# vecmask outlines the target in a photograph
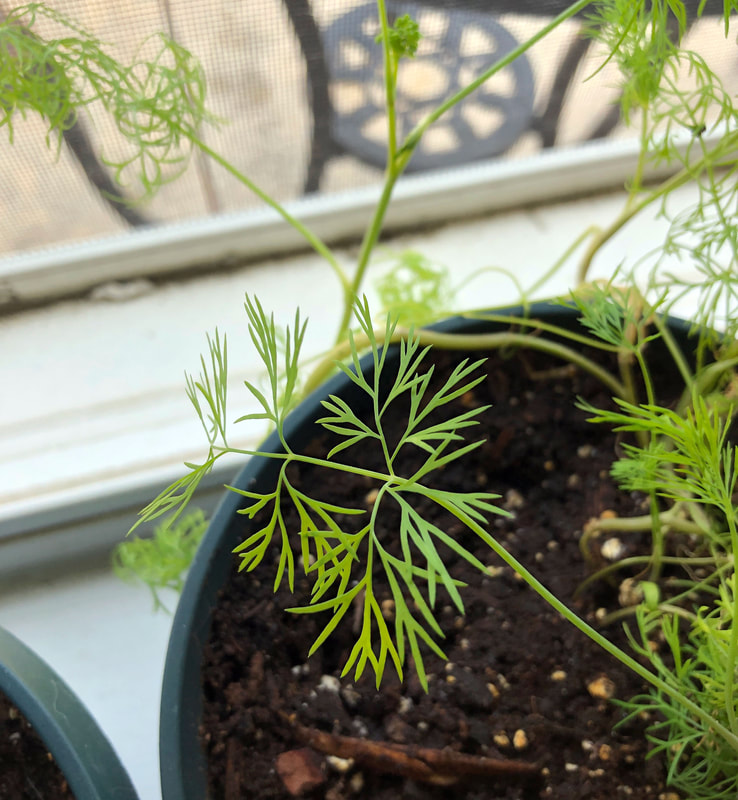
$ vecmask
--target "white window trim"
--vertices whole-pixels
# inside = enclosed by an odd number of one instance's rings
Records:
[[[0,312],[14,306],[77,294],[102,283],[201,270],[204,264],[225,267],[306,250],[305,240],[271,209],[257,209],[162,225],[68,245],[52,246],[0,258]],[[562,200],[619,188],[635,168],[639,143],[633,139],[591,142],[569,148],[559,148],[519,160],[483,162],[451,170],[406,177],[397,186],[384,227],[385,234],[395,234],[429,225]],[[344,242],[360,237],[376,204],[380,188],[370,187],[352,191],[303,199],[286,204],[289,210],[327,243]],[[647,170],[646,179],[668,176],[675,168],[664,165]],[[685,149],[691,137],[685,136]]]

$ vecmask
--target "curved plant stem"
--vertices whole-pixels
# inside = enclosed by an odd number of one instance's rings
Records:
[[[574,597],[578,597],[585,589],[592,585],[623,569],[649,564],[651,560],[650,555],[628,557],[608,565],[589,575],[580,583],[575,592]],[[663,556],[662,564],[678,565],[695,567],[702,566],[711,566],[717,563],[714,556],[694,557]],[[698,584],[688,581],[689,591],[692,592],[705,587],[709,581],[702,581]],[[720,569],[732,566],[732,562],[726,561]],[[714,577],[720,577],[717,573]]]
[[[524,333],[503,332],[483,334],[451,334],[423,329],[417,332],[421,345],[432,345],[448,350],[464,350],[497,349],[505,347],[528,348],[547,353],[573,364],[597,378],[617,396],[625,396],[626,389],[620,381],[608,371],[587,357],[563,344]],[[349,342],[344,342],[335,346],[324,356],[303,386],[303,394],[306,395],[318,388],[332,372],[336,361],[340,361],[349,356],[351,349]],[[377,342],[381,345],[396,343],[408,337],[411,331],[397,327],[389,340],[385,340],[384,329],[375,331]],[[358,333],[355,337],[356,346],[360,350],[368,346],[369,342],[365,335]]]
[[[266,204],[273,209],[293,228],[300,233],[315,252],[326,260],[340,282],[345,296],[350,290],[350,282],[348,277],[333,253],[317,235],[290,213],[279,203],[230,163],[191,132],[182,129],[182,135],[187,137],[200,151],[208,155],[220,166],[227,171]]]
[[[577,277],[577,284],[585,283],[593,259],[605,243],[609,240],[634,217],[653,202],[666,196],[678,188],[696,179],[704,171],[709,168],[715,168],[718,159],[734,152],[736,148],[736,142],[734,137],[726,136],[715,149],[717,152],[707,153],[694,164],[687,166],[660,184],[640,200],[635,200],[634,195],[629,195],[624,207],[616,219],[606,228],[602,230],[591,241],[578,268]]]
[[[635,615],[638,607],[636,606],[629,606],[615,610],[603,617],[600,621],[601,627],[606,627],[618,621]],[[697,618],[695,614],[679,606],[669,603],[662,603],[657,606],[657,610],[663,614],[670,614],[681,618],[691,622]]]
[[[344,306],[335,341],[337,345],[345,340],[352,314],[353,299],[358,296],[365,272],[375,245],[380,235],[385,214],[399,173],[395,174],[388,164],[386,180],[370,224],[365,233],[360,248],[356,271],[352,280],[344,288]]]
[[[536,292],[540,290],[550,279],[556,275],[572,255],[587,238],[597,236],[601,231],[600,226],[592,225],[582,232],[567,248],[564,252],[548,270],[529,288],[525,294],[526,297],[530,297]]]

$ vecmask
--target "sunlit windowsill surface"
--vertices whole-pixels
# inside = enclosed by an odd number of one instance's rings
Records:
[[[232,417],[242,414],[247,397],[240,382],[259,373],[249,346],[243,304],[244,290],[259,296],[282,325],[291,321],[297,304],[309,318],[308,351],[317,352],[329,344],[337,321],[338,288],[329,270],[313,256],[303,255],[155,286],[146,284],[131,292],[105,292],[0,319],[0,348],[3,372],[0,423],[0,570],[3,574],[0,622],[44,656],[82,697],[108,734],[130,772],[142,800],[159,798],[157,717],[161,674],[171,617],[154,611],[147,590],[122,584],[101,566],[84,566],[90,553],[122,538],[136,508],[158,486],[178,476],[179,464],[202,457],[204,438],[184,393],[183,370],[197,371],[206,333],[217,328],[229,337]],[[386,244],[386,252],[412,248],[451,268],[454,285],[484,267],[507,268],[522,286],[530,286],[585,228],[612,220],[624,199],[620,192],[441,226],[421,234],[404,234]],[[665,223],[647,213],[608,243],[596,264],[595,275],[605,275],[623,261],[632,262],[652,247]],[[512,279],[488,271],[462,287],[456,302],[459,308],[501,305],[515,300],[518,294]],[[559,275],[544,288],[544,295],[565,291],[574,281],[572,269]],[[238,432],[235,442],[253,445],[265,431],[257,427]],[[20,583],[11,578],[36,563],[38,573]],[[239,465],[232,460],[215,479],[226,479]],[[376,263],[367,285],[385,268],[388,263]],[[218,498],[216,490],[202,500],[207,508]],[[349,266],[355,253],[342,251],[341,260]],[[114,497],[116,514],[107,512]]]

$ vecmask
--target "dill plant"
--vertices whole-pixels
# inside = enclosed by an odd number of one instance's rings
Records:
[[[155,610],[167,609],[159,593],[164,590],[181,592],[184,584],[184,577],[207,528],[207,521],[201,509],[192,509],[174,522],[165,521],[155,527],[153,534],[150,538],[131,537],[115,546],[112,557],[113,572],[121,579],[131,583],[141,582],[148,587],[152,595]]]
[[[332,612],[312,648],[318,647],[354,607],[362,625],[344,670],[374,670],[378,685],[388,664],[402,676],[409,651],[422,681],[424,648],[441,655],[433,603],[440,587],[464,610],[459,586],[443,564],[439,543],[475,563],[458,542],[423,518],[409,499],[418,495],[449,512],[485,542],[566,619],[650,684],[653,690],[626,703],[632,714],[655,713],[649,735],[667,762],[670,784],[694,798],[729,798],[738,793],[738,710],[734,701],[738,650],[738,603],[734,577],[736,449],[727,438],[737,390],[736,310],[738,118],[732,93],[722,85],[703,55],[681,46],[689,21],[683,0],[579,0],[422,119],[403,139],[398,130],[394,99],[403,60],[413,57],[421,32],[408,16],[390,24],[384,0],[378,0],[379,46],[383,47],[388,154],[382,192],[361,244],[354,272],[349,274],[320,239],[200,138],[200,124],[208,121],[203,76],[194,58],[173,41],[158,37],[155,57],[123,67],[107,56],[100,42],[70,21],[36,2],[14,11],[0,28],[0,123],[12,134],[13,113],[39,112],[48,120],[50,143],[86,104],[99,102],[113,115],[131,147],[131,156],[111,162],[119,180],[134,174],[147,195],[182,165],[182,148],[202,151],[284,217],[326,261],[342,289],[343,306],[333,348],[303,377],[299,356],[306,328],[298,313],[283,338],[257,298],[246,297],[250,336],[267,372],[267,388],[245,384],[261,409],[246,418],[266,420],[282,437],[283,453],[236,450],[226,440],[227,347],[217,332],[210,338],[199,378],[188,378],[187,391],[206,432],[209,454],[142,511],[142,521],[183,512],[204,475],[226,452],[282,460],[275,488],[264,494],[243,490],[246,515],[263,521],[237,548],[243,571],[255,569],[272,546],[280,553],[273,583],[293,586],[298,568],[312,581],[311,602],[294,613]],[[589,581],[637,567],[643,602],[623,611],[635,656],[622,651],[563,604],[485,530],[489,514],[501,513],[488,493],[463,494],[428,488],[425,478],[477,445],[460,445],[459,430],[474,424],[480,409],[429,424],[426,408],[438,408],[476,384],[479,364],[462,364],[439,392],[429,393],[430,368],[423,367],[428,345],[458,346],[458,337],[412,326],[440,315],[451,293],[444,275],[411,255],[402,260],[427,283],[413,295],[413,281],[390,280],[381,288],[386,307],[403,318],[374,321],[361,291],[394,187],[426,130],[446,112],[569,18],[587,14],[588,32],[601,49],[601,66],[613,62],[619,68],[622,117],[639,131],[640,153],[622,210],[607,228],[588,228],[530,288],[520,287],[523,306],[579,253],[575,293],[564,301],[580,310],[582,329],[573,333],[527,316],[502,318],[487,310],[467,313],[514,324],[514,331],[463,338],[464,347],[534,347],[598,376],[615,398],[615,408],[585,408],[593,421],[633,435],[612,472],[625,491],[639,490],[649,498],[649,512],[640,518],[598,520],[581,538],[584,556],[594,537],[608,531],[650,531],[651,553],[612,564]],[[334,456],[369,440],[384,450],[385,470],[368,475],[380,485],[372,510],[339,507],[302,493],[289,481],[289,463],[311,463],[327,472],[353,468]],[[324,400],[326,415],[317,423],[340,437],[340,444],[322,460],[293,451],[283,434],[286,416],[302,396],[322,383],[338,366],[371,402],[370,423],[337,397]],[[602,247],[640,213],[653,206],[672,223],[666,240],[638,266],[648,268],[645,283],[624,266],[607,284],[586,283],[592,265]],[[425,465],[412,476],[394,472],[396,451],[384,437],[383,416],[398,396],[410,407],[402,442],[425,452]],[[684,391],[675,409],[659,405],[648,359],[658,341],[683,379]],[[695,357],[683,352],[667,324],[676,304],[688,297],[694,300]],[[400,556],[389,553],[375,534],[376,515],[389,502],[401,509]],[[381,574],[397,605],[393,630],[378,611],[374,582]],[[675,189],[692,185],[698,197],[691,207],[672,216],[668,201]],[[66,28],[66,36],[45,42],[32,29],[41,15]],[[612,374],[580,351],[582,345],[617,355],[617,372]],[[663,259],[675,256],[689,261],[695,275],[688,278],[673,275]],[[672,176],[656,184],[646,183],[647,166],[670,164]],[[292,504],[301,519],[300,531],[287,531],[281,503]],[[387,344],[400,346],[400,366],[394,376],[386,375]],[[672,535],[689,536],[690,550],[674,556],[667,549]],[[721,3],[726,36],[737,0]],[[359,355],[372,353],[373,378],[359,370]],[[676,583],[663,580],[665,565],[683,570]],[[719,3],[706,0],[692,9],[699,16]],[[382,395],[377,380],[384,373],[391,387]]]

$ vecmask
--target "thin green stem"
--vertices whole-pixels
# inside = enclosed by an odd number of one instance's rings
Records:
[[[211,460],[215,461],[218,457],[227,453],[232,454],[286,461],[288,460],[335,470],[357,474],[389,484],[401,483],[401,479],[394,475],[358,467],[332,460],[307,456],[293,451],[289,453],[276,453],[259,450],[236,448],[229,448],[214,455]]]
[[[564,252],[548,270],[529,288],[525,294],[526,297],[530,297],[536,292],[540,290],[551,278],[555,276],[564,265],[570,258],[576,249],[590,236],[597,236],[601,231],[600,226],[592,225],[582,232],[567,248]]]
[[[302,235],[315,252],[326,260],[334,272],[346,294],[350,289],[350,281],[334,254],[317,235],[301,222],[245,175],[196,136],[193,132],[180,128],[182,135],[187,137],[199,150],[207,155],[245,186],[267,205],[273,209],[293,228]]]
[[[350,323],[354,299],[358,296],[373,249],[380,235],[385,214],[397,179],[400,173],[395,173],[392,167],[388,164],[384,187],[369,226],[364,235],[361,245],[357,262],[357,268],[352,281],[347,284],[343,284],[344,292],[344,306],[335,341],[337,345],[345,340]]]
[[[732,620],[727,658],[728,662],[728,667],[726,671],[726,684],[725,693],[726,707],[729,724],[732,731],[738,735],[738,725],[736,719],[734,695],[736,664],[738,660],[738,590],[734,571],[733,575],[732,598]],[[724,504],[729,528],[733,555],[738,554],[738,532],[736,528],[732,498],[727,497]]]
[[[563,327],[543,321],[534,317],[522,317],[509,315],[497,314],[482,310],[478,312],[472,311],[466,311],[461,315],[465,318],[470,318],[521,326],[552,334],[589,347],[607,352],[618,353],[620,349],[619,345],[610,344],[600,339],[581,334]]]
[[[640,532],[648,530],[652,523],[652,518],[649,514],[632,517],[618,517],[597,519],[591,526],[595,531]],[[676,512],[677,506],[660,514],[660,523],[676,531],[693,535],[704,535],[704,530],[689,520],[680,518]]]
[[[654,405],[656,401],[655,394],[650,371],[645,361],[643,354],[642,347],[636,347],[635,356],[638,362],[641,372],[646,392],[646,397],[648,405]]]
[[[396,113],[395,103],[397,70],[397,58],[390,47],[389,24],[386,7],[384,0],[377,0],[377,7],[380,24],[384,63],[385,93],[385,103],[387,115],[388,135],[388,145],[387,166],[393,164],[397,148]]]
[[[687,361],[681,349],[678,345],[669,327],[661,315],[655,315],[653,321],[661,336],[676,366],[680,373],[685,384],[686,390],[691,397],[691,390],[694,384],[694,377]]]
[[[449,110],[468,96],[493,76],[527,52],[534,45],[560,26],[564,22],[577,14],[591,4],[592,0],[578,0],[552,20],[529,39],[515,48],[485,71],[477,78],[445,101],[418,123],[405,139],[398,153],[397,161],[402,163],[403,168],[411,157],[415,147],[429,127]]]
[[[639,606],[629,606],[611,612],[605,616],[600,621],[600,626],[606,627],[619,620],[635,615]],[[664,614],[668,613],[682,618],[691,622],[697,618],[695,614],[679,606],[674,605],[670,603],[664,603],[657,606],[655,609]]]
[[[652,522],[651,528],[652,534],[651,561],[650,580],[656,582],[660,578],[664,555],[664,532],[660,517],[659,510],[658,501],[654,492],[650,493],[650,514]]]
[[[577,586],[574,597],[577,597],[591,585],[607,578],[620,570],[648,564],[652,558],[648,555],[632,556],[610,564],[591,574]],[[688,557],[664,556],[662,560],[663,564],[682,566],[686,569],[688,567],[712,566],[721,562],[717,559],[713,556],[699,557]],[[718,577],[721,569],[732,566],[732,561],[726,561],[716,572],[708,578],[696,584],[693,579],[686,582],[689,587],[689,593],[699,590],[705,590],[711,580]],[[678,598],[670,598],[673,602]]]
[[[494,349],[506,347],[527,348],[547,353],[575,365],[598,379],[617,396],[624,397],[627,388],[608,371],[587,357],[563,344],[528,334],[508,332],[481,334],[449,334],[424,329],[416,332],[421,345],[430,345],[449,350],[467,350]],[[343,342],[335,346],[321,361],[310,376],[303,388],[304,394],[308,394],[322,384],[334,369],[335,362],[343,360],[350,355],[351,349],[349,342]],[[384,331],[376,330],[375,335],[379,345],[386,345],[406,339],[410,332],[403,328],[397,328],[389,340],[385,340]],[[368,337],[358,333],[355,337],[356,346],[360,350],[369,345]]]
[[[344,339],[350,323],[353,300],[359,293],[372,252],[381,232],[383,221],[397,180],[403,172],[423,134],[427,128],[451,107],[462,100],[491,77],[520,56],[564,21],[585,8],[592,0],[579,0],[553,20],[529,40],[512,51],[475,80],[432,112],[407,136],[398,152],[391,136],[396,133],[396,121],[394,117],[394,103],[388,107],[388,123],[390,127],[389,150],[384,186],[369,227],[365,233],[360,250],[356,272],[349,288],[342,282],[344,293],[344,309],[335,340],[337,344]],[[385,53],[385,81],[388,103],[394,96],[396,72],[389,49],[388,24],[383,0],[377,0],[383,35],[383,45]]]
[[[577,274],[577,284],[586,282],[588,272],[594,257],[602,247],[606,243],[635,216],[652,203],[693,180],[704,168],[707,162],[707,158],[703,158],[693,166],[684,168],[663,182],[655,189],[639,201],[634,203],[630,196],[623,209],[611,225],[601,231],[590,243],[579,266]]]
[[[642,182],[646,163],[649,152],[648,143],[648,130],[649,116],[647,107],[643,107],[641,120],[640,145],[636,166],[630,182],[628,202],[634,201],[639,192],[642,191]]]

